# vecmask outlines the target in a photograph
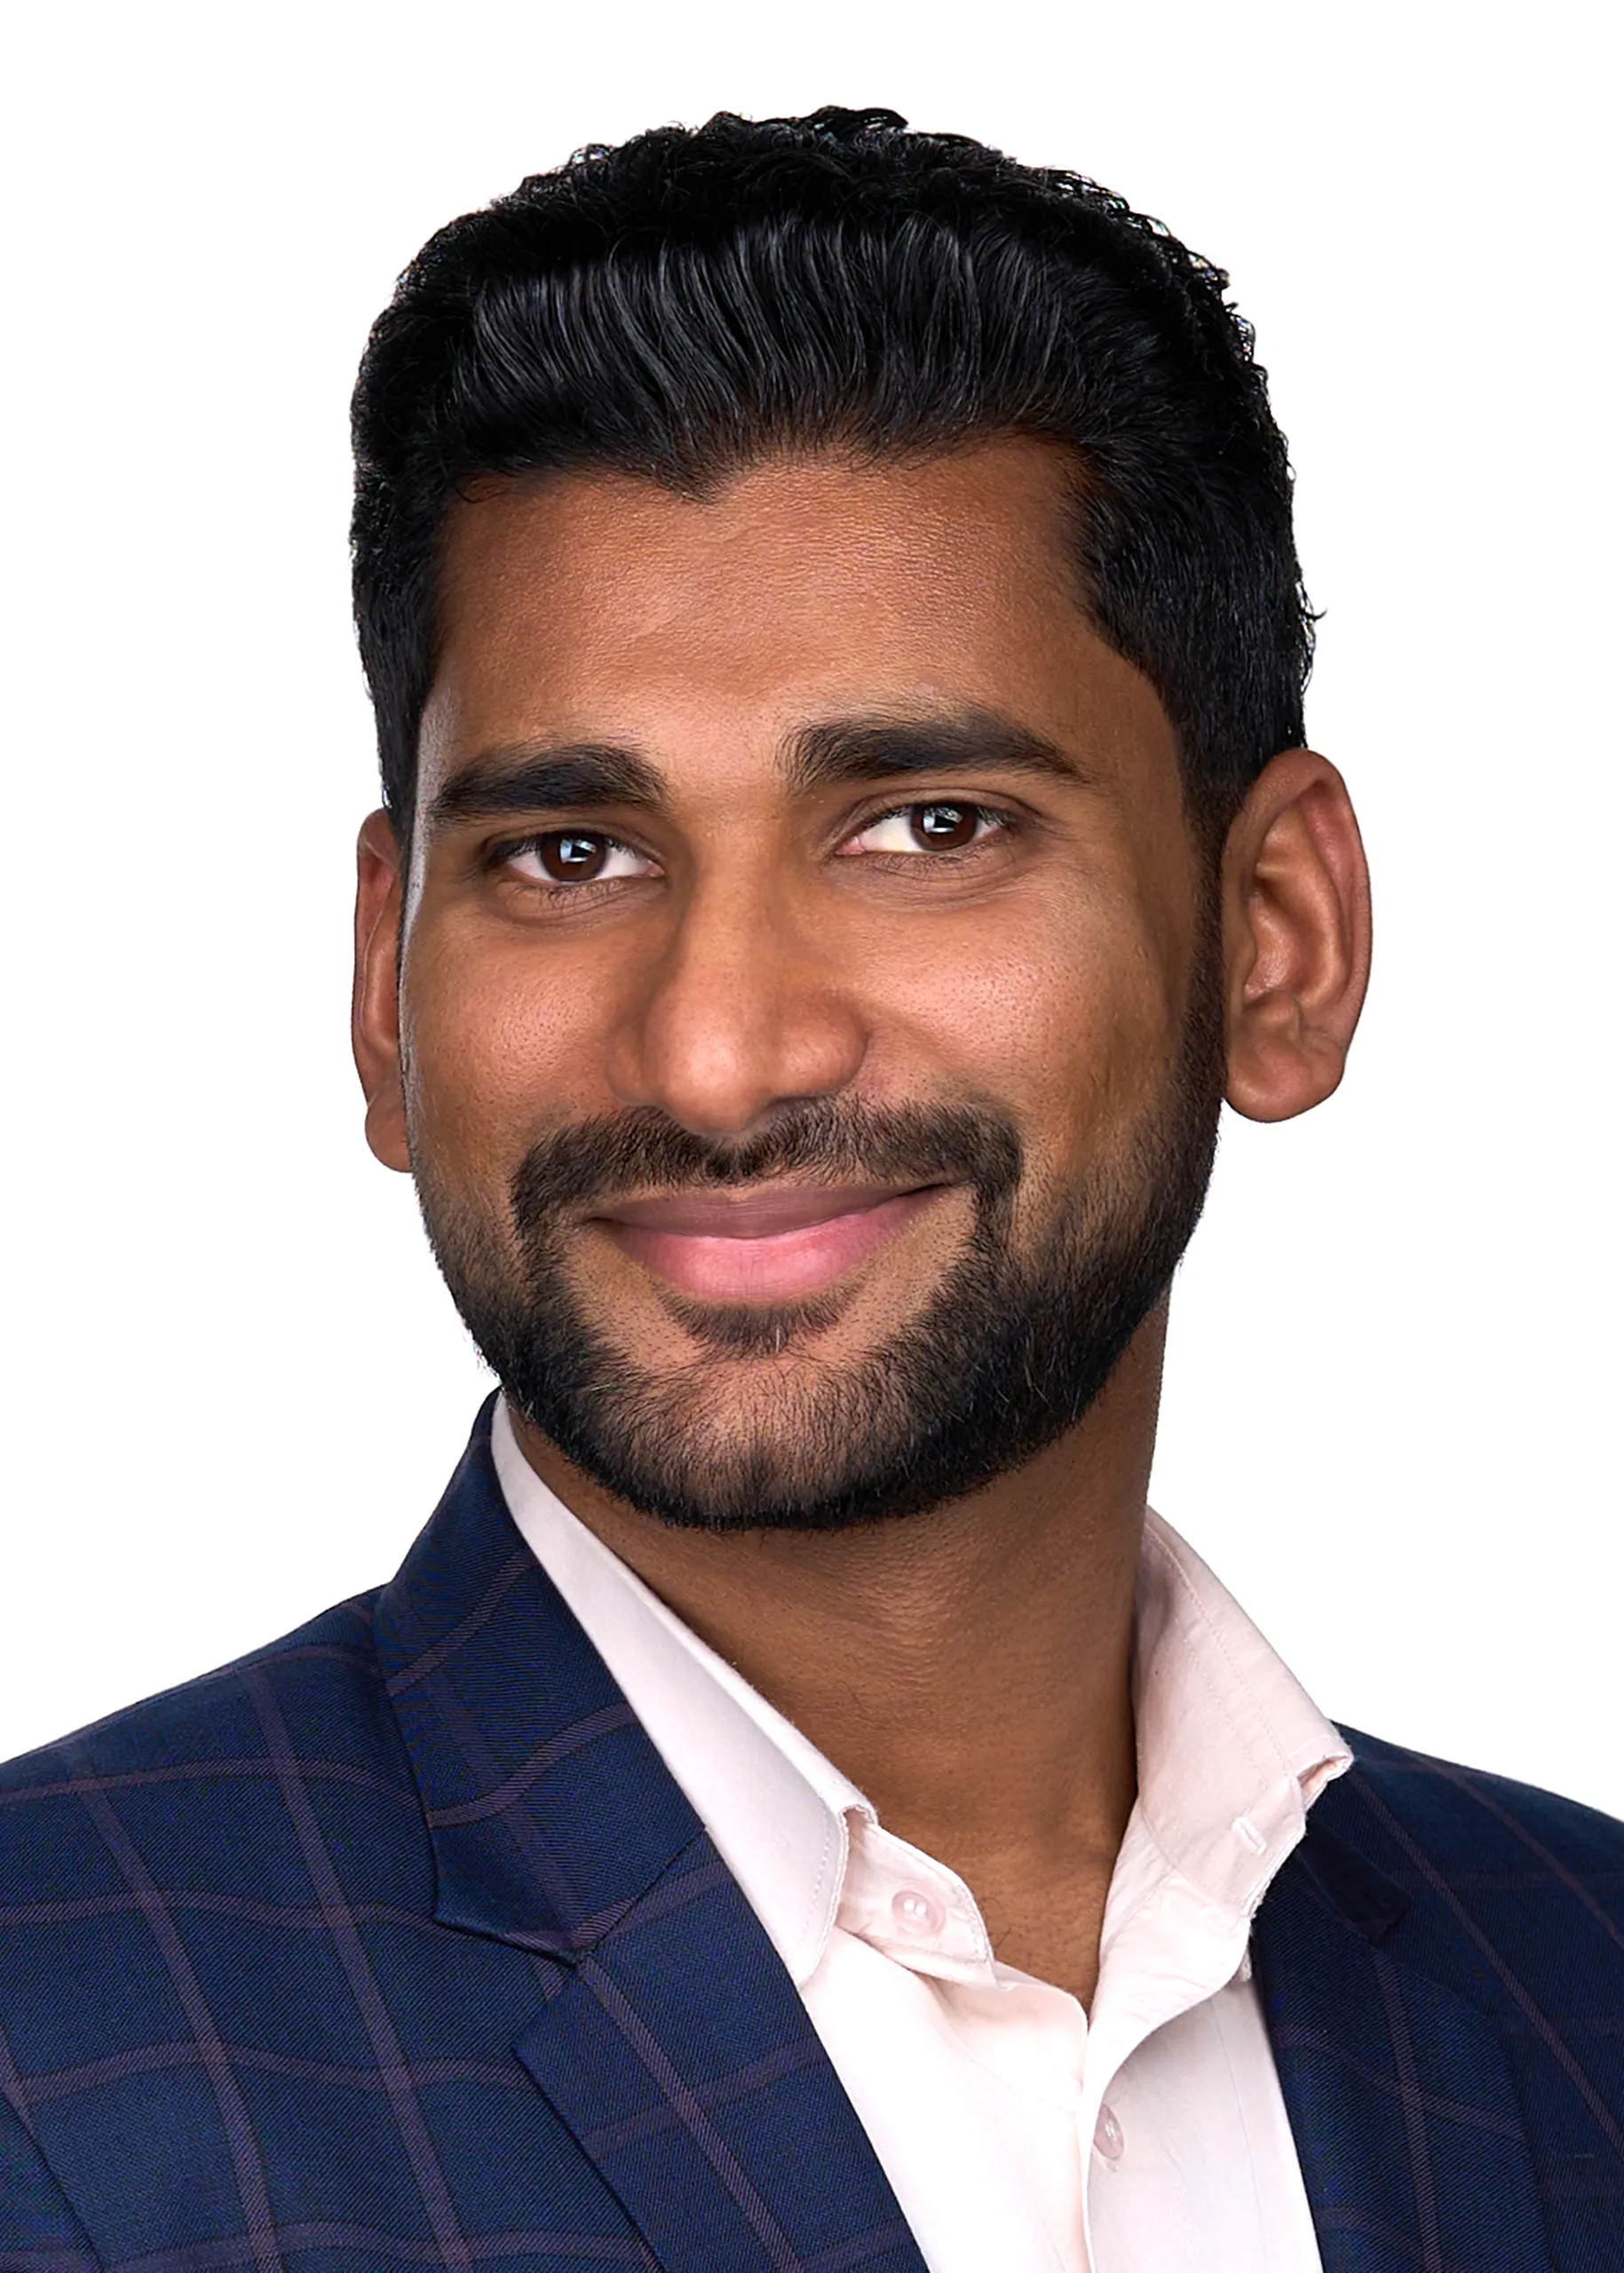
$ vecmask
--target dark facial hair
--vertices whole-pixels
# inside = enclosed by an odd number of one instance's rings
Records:
[[[1025,1160],[1017,1128],[994,1103],[882,1108],[836,1097],[787,1103],[744,1141],[708,1143],[655,1109],[638,1109],[563,1126],[535,1143],[511,1181],[508,1224],[495,1225],[413,1149],[418,1192],[429,1238],[463,1319],[513,1406],[574,1464],[621,1501],[673,1525],[698,1528],[832,1530],[919,1513],[971,1492],[1034,1457],[1085,1415],[1168,1283],[1199,1217],[1212,1167],[1223,1081],[1222,1018],[1211,939],[1198,969],[1177,1059],[1120,1160],[1097,1165],[1052,1204],[1045,1228],[1020,1247],[1013,1234]],[[660,1374],[641,1366],[582,1310],[570,1284],[565,1226],[620,1197],[752,1184],[772,1176],[893,1185],[967,1184],[974,1200],[974,1224],[963,1253],[915,1315],[882,1348],[844,1364],[808,1365],[744,1398],[739,1364],[811,1342],[846,1306],[843,1290],[782,1305],[703,1303],[666,1289],[663,1300],[697,1346],[691,1364]]]

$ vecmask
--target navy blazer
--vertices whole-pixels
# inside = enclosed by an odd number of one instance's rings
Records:
[[[619,2265],[694,2273],[923,2273],[923,2261],[871,2147],[766,1936],[606,1669],[511,1525],[488,1454],[488,1406],[444,1500],[394,1581],[257,1653],[0,1770],[0,2273],[374,2273],[408,2267],[556,2273]],[[1258,1916],[1254,1961],[1327,2273],[1621,2273],[1624,2258],[1624,1826],[1556,1798],[1353,1736],[1358,1765],[1323,1796]]]

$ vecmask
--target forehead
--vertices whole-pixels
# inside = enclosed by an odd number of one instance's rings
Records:
[[[611,736],[657,750],[705,745],[714,768],[776,744],[811,719],[876,709],[997,710],[1063,742],[1151,739],[1170,759],[1170,733],[1153,692],[1091,629],[1071,551],[1074,460],[1041,438],[1002,437],[901,465],[868,466],[833,455],[796,455],[757,463],[697,498],[630,475],[596,471],[485,483],[451,510],[442,554],[438,671],[424,725],[422,793],[472,749],[545,734]]]

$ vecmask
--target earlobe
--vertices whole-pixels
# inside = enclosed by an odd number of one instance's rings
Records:
[[[1223,893],[1227,983],[1228,1100],[1238,1112],[1259,1121],[1288,1119],[1323,1101],[1338,1087],[1367,985],[1371,939],[1369,875],[1346,786],[1335,767],[1316,753],[1297,748],[1275,756],[1259,777],[1228,835],[1224,859]]]
[[[365,1129],[368,1146],[385,1166],[409,1173],[401,1074],[397,970],[403,897],[400,852],[388,816],[381,809],[368,816],[358,838],[352,1028],[353,1051],[366,1101]]]

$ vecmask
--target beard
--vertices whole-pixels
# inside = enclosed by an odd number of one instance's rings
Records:
[[[885,1108],[834,1097],[784,1104],[749,1137],[713,1143],[652,1107],[572,1122],[539,1138],[512,1176],[504,1218],[453,1191],[414,1140],[413,1166],[428,1238],[463,1319],[511,1405],[574,1465],[617,1499],[673,1526],[830,1531],[917,1514],[971,1493],[1031,1459],[1084,1418],[1168,1284],[1200,1217],[1214,1160],[1224,1080],[1223,1020],[1215,945],[1209,935],[1199,959],[1178,1049],[1154,1101],[1118,1148],[1039,1210],[1047,1219],[1025,1242],[1016,1236],[1026,1173],[1018,1129],[993,1101]],[[616,1198],[750,1184],[772,1176],[904,1186],[963,1184],[974,1200],[973,1224],[959,1255],[916,1312],[883,1345],[849,1361],[820,1357],[814,1345],[850,1303],[845,1289],[778,1304],[701,1303],[662,1287],[663,1307],[685,1330],[694,1355],[677,1366],[647,1367],[585,1311],[569,1280],[567,1226]]]

